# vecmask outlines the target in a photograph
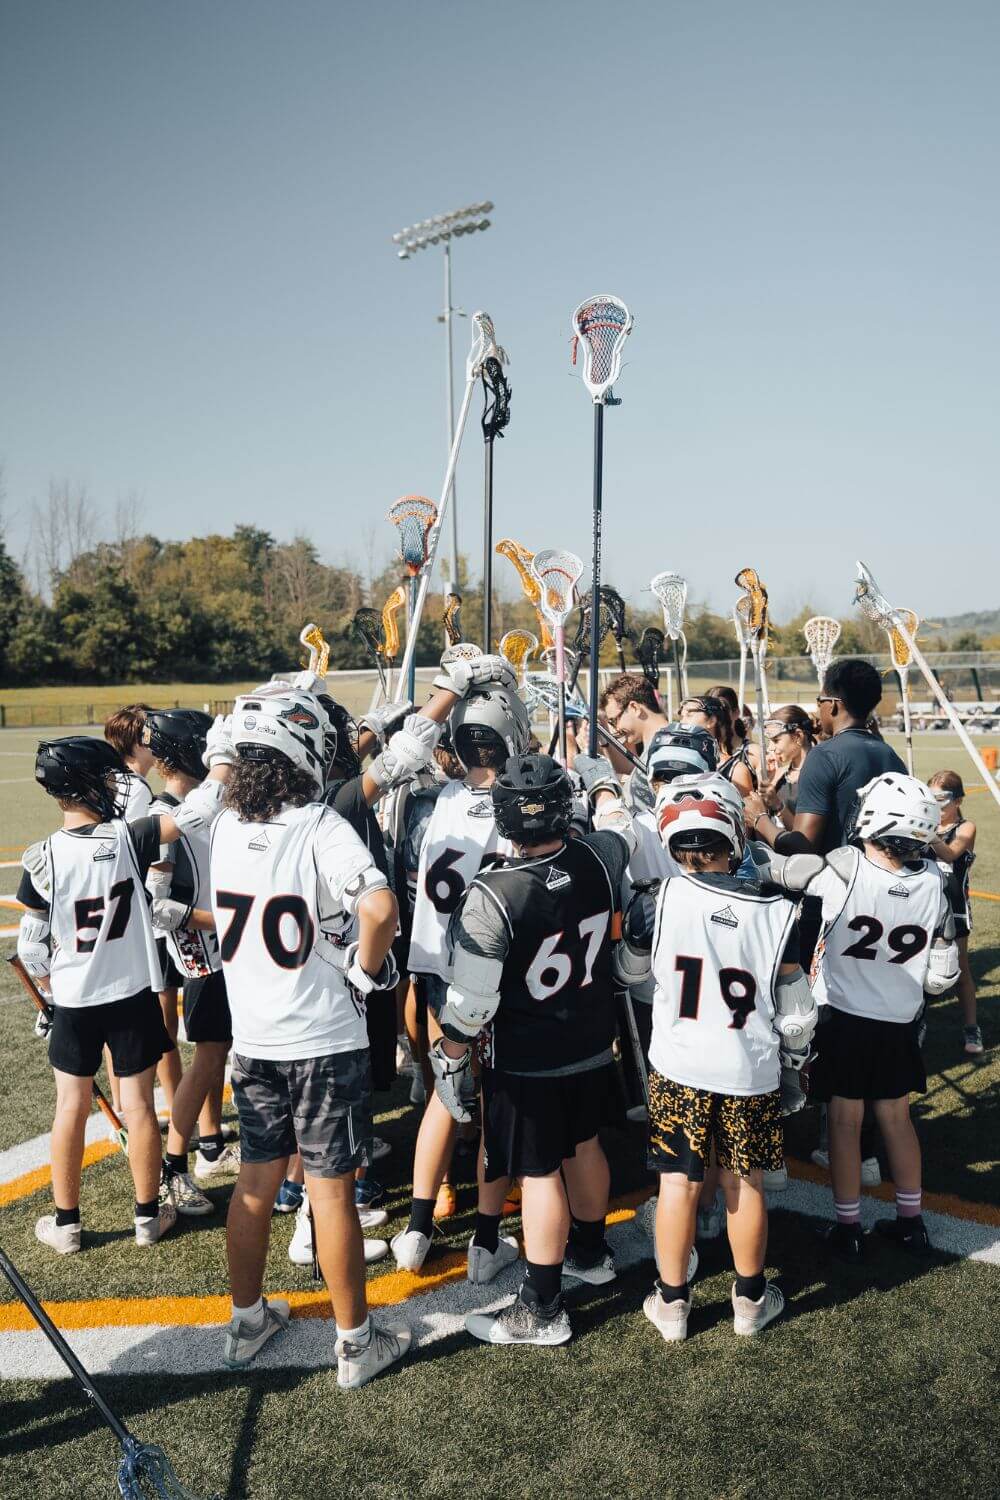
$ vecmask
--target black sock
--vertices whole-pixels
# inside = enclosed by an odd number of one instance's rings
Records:
[[[746,1297],[755,1302],[759,1301],[764,1294],[766,1283],[764,1272],[763,1271],[755,1275],[743,1277],[737,1272],[735,1285],[737,1296]]]
[[[606,1230],[604,1216],[591,1222],[573,1217],[568,1239],[569,1247],[583,1259],[599,1259],[603,1256]]]
[[[675,1286],[666,1283],[658,1279],[656,1283],[657,1290],[662,1301],[669,1303],[676,1301],[686,1301],[689,1294],[689,1289],[687,1285]]]
[[[476,1226],[473,1241],[474,1246],[495,1254],[498,1248],[499,1238],[500,1215],[488,1215],[477,1211]]]
[[[435,1198],[413,1198],[411,1206],[411,1211],[408,1226],[408,1231],[417,1231],[431,1237],[433,1230],[433,1212],[436,1200]]]
[[[78,1205],[76,1208],[66,1209],[55,1208],[55,1221],[56,1227],[61,1227],[65,1225],[80,1223],[80,1211]]]
[[[201,1135],[199,1143],[199,1149],[203,1157],[210,1161],[216,1161],[222,1152],[224,1147],[222,1132],[211,1135]]]
[[[159,1216],[159,1204],[158,1197],[146,1203],[135,1202],[135,1218],[154,1218]]]
[[[562,1262],[555,1264],[540,1264],[526,1261],[526,1284],[534,1290],[540,1303],[547,1306],[559,1296],[561,1290]]]
[[[186,1174],[188,1170],[188,1158],[187,1153],[177,1154],[167,1152],[164,1157],[165,1175]]]

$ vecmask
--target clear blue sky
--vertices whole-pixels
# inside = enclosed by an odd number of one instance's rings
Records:
[[[686,573],[694,595],[728,608],[738,566],[757,566],[780,619],[804,602],[845,611],[859,552],[891,596],[931,617],[996,605],[1000,263],[1000,7],[992,0],[718,0],[648,3],[313,3],[4,0],[0,8],[1,434],[12,539],[22,545],[30,503],[54,476],[82,480],[107,508],[130,488],[145,494],[145,526],[169,538],[248,521],[286,537],[305,529],[329,558],[364,559],[363,524],[408,490],[438,496],[445,460],[439,251],[400,264],[388,237],[403,224],[483,197],[495,200],[494,228],[455,245],[455,302],[489,309],[512,359],[513,421],[497,453],[496,534],[590,553],[591,405],[568,363],[569,315],[582,297],[606,289],[627,299],[637,320],[607,431],[605,577],[632,597],[663,567]],[[468,432],[458,487],[463,549],[479,557],[482,449],[477,425]]]

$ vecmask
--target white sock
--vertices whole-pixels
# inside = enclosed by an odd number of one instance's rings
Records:
[[[370,1318],[366,1317],[363,1323],[357,1329],[344,1329],[337,1323],[337,1333],[338,1339],[342,1339],[354,1344],[365,1345],[370,1341],[371,1331]]]
[[[239,1307],[233,1302],[232,1307],[232,1314],[234,1319],[255,1324],[263,1320],[264,1310],[263,1296],[261,1296],[250,1307]]]

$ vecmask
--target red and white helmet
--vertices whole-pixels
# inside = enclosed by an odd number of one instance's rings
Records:
[[[876,841],[898,847],[901,853],[914,852],[928,844],[937,832],[940,810],[932,789],[917,778],[901,773],[888,772],[877,777],[859,789],[857,808],[851,833],[855,839]]]
[[[742,799],[733,784],[719,773],[679,776],[662,787],[656,799],[655,812],[660,839],[670,853],[702,848],[721,836],[728,842],[737,864],[743,857],[746,839]]]
[[[325,782],[325,745],[332,728],[327,712],[314,694],[297,690],[288,682],[274,681],[255,692],[236,698],[232,715],[232,741],[238,755],[244,758],[266,760],[279,753],[313,778],[319,791]]]

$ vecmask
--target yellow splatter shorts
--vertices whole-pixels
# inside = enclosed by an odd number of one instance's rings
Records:
[[[649,1069],[649,1119],[647,1164],[651,1170],[662,1173],[681,1173],[692,1181],[702,1181],[714,1145],[719,1166],[743,1178],[758,1170],[779,1170],[783,1162],[783,1140],[779,1090],[762,1095],[740,1096],[718,1094],[677,1083]]]

